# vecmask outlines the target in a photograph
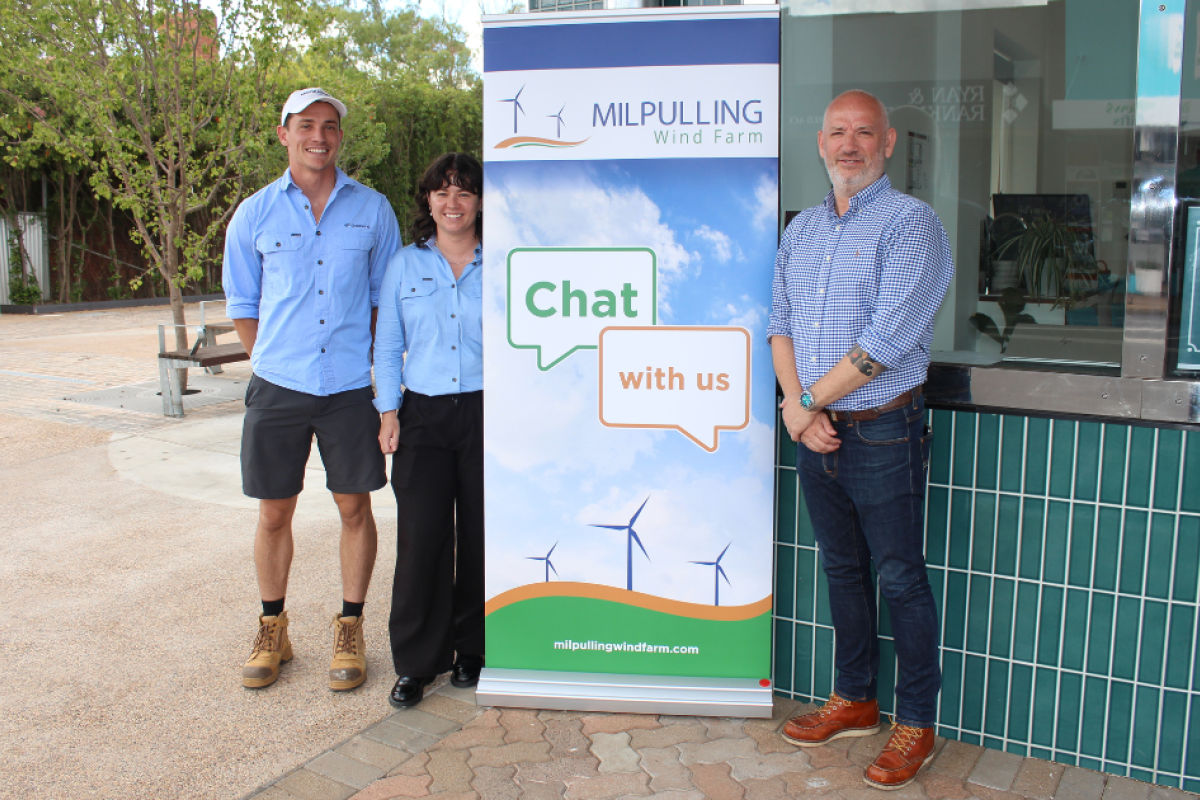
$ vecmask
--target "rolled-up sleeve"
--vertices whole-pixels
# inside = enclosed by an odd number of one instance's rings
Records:
[[[790,249],[790,242],[786,234],[776,254],[772,288],[772,305],[766,335],[768,341],[774,336],[779,335],[791,338],[792,334],[790,325],[791,313],[791,308],[784,274]]]
[[[888,367],[896,367],[910,353],[919,346],[926,331],[931,324],[953,276],[953,260],[947,236],[932,210],[922,205],[915,208],[888,232],[885,257],[880,272],[878,298],[869,322],[858,338],[858,343],[872,358]]]
[[[389,263],[401,247],[401,236],[397,219],[390,203],[382,201],[378,212],[376,226],[378,233],[376,245],[372,251],[369,263],[370,300],[372,308],[378,308],[380,304],[381,289]]]
[[[227,299],[227,316],[231,319],[258,319],[262,293],[262,263],[255,246],[251,213],[244,201],[235,212],[227,228],[223,261],[222,284]]]
[[[389,259],[378,295],[378,314],[374,355],[376,393],[375,406],[380,413],[398,409],[400,405],[404,358],[406,346],[401,308],[398,289],[405,270],[406,250],[398,250]]]

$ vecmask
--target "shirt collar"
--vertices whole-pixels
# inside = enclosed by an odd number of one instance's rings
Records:
[[[875,182],[858,192],[850,198],[847,215],[869,204],[882,195],[891,190],[892,186],[888,177],[885,173]],[[837,216],[836,198],[832,188],[825,198],[824,203],[830,214],[835,217]]]
[[[334,190],[335,192],[350,183],[350,179],[340,168],[335,166],[336,174],[336,180]],[[280,191],[285,192],[291,187],[296,185],[293,180],[289,166],[285,171],[280,181]]]

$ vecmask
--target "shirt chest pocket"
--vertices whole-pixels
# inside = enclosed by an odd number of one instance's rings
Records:
[[[411,343],[424,338],[431,338],[436,335],[439,306],[444,292],[439,292],[436,279],[414,275],[400,290],[400,307],[406,341]]]
[[[256,248],[261,255],[263,272],[262,289],[263,298],[268,300],[299,295],[304,291],[305,285],[303,266],[300,259],[300,252],[303,236],[294,236],[289,233],[263,233],[256,239]]]
[[[464,338],[477,342],[482,342],[482,280],[472,280],[460,284],[460,305],[462,320],[462,330]]]
[[[370,253],[375,243],[375,237],[370,234],[343,234],[330,238],[330,243],[334,250],[330,259],[333,265],[333,288],[341,293],[367,292],[369,283]]]

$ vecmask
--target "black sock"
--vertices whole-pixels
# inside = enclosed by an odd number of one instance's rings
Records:
[[[345,617],[360,617],[362,614],[365,603],[366,602],[352,603],[343,599],[342,616]]]
[[[283,612],[285,597],[280,599],[271,601],[266,600],[262,600],[263,616],[268,616],[277,617]]]

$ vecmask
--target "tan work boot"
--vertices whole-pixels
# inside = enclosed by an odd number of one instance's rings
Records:
[[[341,691],[356,688],[364,682],[367,675],[367,670],[363,632],[363,617],[344,617],[339,613],[334,616],[335,639],[331,664],[329,672],[329,685],[332,690]]]
[[[281,662],[292,660],[293,652],[287,633],[287,612],[283,611],[278,617],[259,615],[260,629],[254,643],[251,657],[244,665],[242,671],[243,685],[248,688],[263,688],[273,683],[278,677]]]

